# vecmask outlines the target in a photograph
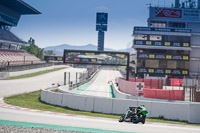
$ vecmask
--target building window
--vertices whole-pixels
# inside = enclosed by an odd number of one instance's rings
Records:
[[[11,44],[8,44],[2,43],[1,48],[4,49],[9,49],[9,45]]]
[[[161,41],[162,40],[162,36],[158,35],[150,35],[150,40],[153,41]]]
[[[147,40],[147,35],[134,35],[134,40]]]
[[[145,60],[137,60],[137,67],[145,67]]]
[[[13,44],[11,44],[10,47],[10,49],[14,50],[17,49],[17,45]]]
[[[182,28],[186,28],[186,24],[185,23],[175,22],[169,22],[169,26],[168,27]]]
[[[150,23],[150,27],[164,27],[162,28],[166,27],[167,27],[167,26],[166,22],[152,21]]]
[[[190,42],[190,37],[188,36],[166,36],[168,35],[162,37],[165,39],[162,41],[173,42],[181,42],[185,43]]]

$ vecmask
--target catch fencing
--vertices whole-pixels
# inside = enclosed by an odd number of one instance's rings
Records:
[[[143,96],[146,98],[160,99],[169,100],[184,101],[184,90],[179,88],[178,90],[174,90],[174,88],[164,87],[163,86],[163,80],[161,79],[138,79],[132,78],[127,81],[125,79],[121,78],[119,78],[118,83],[119,91],[123,92],[124,93],[136,96]],[[137,86],[137,82],[144,82],[144,85],[143,92],[138,92]],[[172,78],[170,81],[173,82]]]

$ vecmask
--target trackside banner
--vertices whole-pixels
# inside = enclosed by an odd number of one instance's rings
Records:
[[[195,20],[200,20],[200,9],[193,9],[181,8],[183,9],[177,8],[170,8],[154,7],[150,7],[150,18],[168,18],[177,19],[192,20],[192,21]]]

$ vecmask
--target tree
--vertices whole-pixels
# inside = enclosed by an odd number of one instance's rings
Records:
[[[35,46],[35,40],[31,37],[28,42],[30,45],[28,46],[23,46],[20,48],[34,55],[42,60],[44,59],[44,49],[39,48],[36,44]]]

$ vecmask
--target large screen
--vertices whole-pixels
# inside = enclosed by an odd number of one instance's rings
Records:
[[[77,64],[86,64],[103,65],[108,65],[123,66],[127,66],[128,61],[129,53],[125,52],[121,52],[105,51],[92,51],[74,50],[64,50],[64,63]]]

